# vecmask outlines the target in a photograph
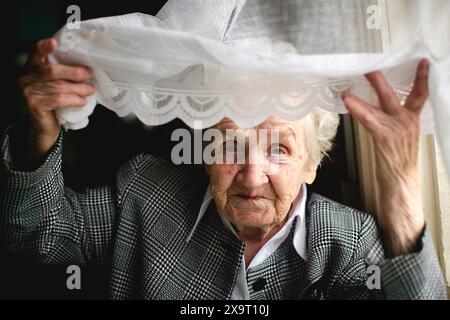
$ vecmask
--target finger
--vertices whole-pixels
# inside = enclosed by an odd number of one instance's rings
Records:
[[[63,93],[71,93],[76,94],[82,97],[92,96],[95,92],[95,86],[91,84],[85,83],[75,83],[67,81],[61,80],[56,81],[40,82],[33,82],[32,85],[25,85],[22,92],[25,97],[38,96],[46,96]]]
[[[420,113],[428,97],[429,92],[428,83],[429,62],[425,59],[422,59],[419,64],[417,70],[415,81],[411,92],[407,98],[405,103],[405,107],[411,111],[416,113]]]
[[[347,109],[351,115],[357,119],[369,132],[374,133],[379,127],[379,119],[382,115],[382,112],[359,98],[353,95],[348,91],[343,91],[341,96]]]
[[[367,79],[375,90],[379,98],[380,102],[380,106],[382,110],[386,113],[391,115],[396,113],[401,110],[401,105],[395,93],[387,81],[384,77],[381,72],[377,71],[365,75]]]
[[[60,64],[50,64],[42,68],[37,76],[39,77],[39,81],[66,80],[76,82],[84,82],[90,80],[92,77],[92,72],[88,68],[81,66],[68,66]]]
[[[62,80],[55,80],[57,81],[52,81],[39,83],[37,90],[42,94],[50,94],[67,93],[71,93],[79,95],[83,97],[89,96],[95,93],[95,86],[91,84],[85,83],[76,83],[68,81]]]
[[[52,38],[47,38],[49,39],[44,39],[38,42],[36,46],[37,50],[37,53],[42,56],[46,56],[53,52],[56,49],[57,43],[56,39]]]
[[[57,43],[56,39],[52,38],[47,38],[49,39],[44,39],[37,42],[35,50],[31,55],[30,58],[30,65],[33,66],[42,66],[46,64],[47,64],[47,56],[53,52],[56,48],[57,47]]]
[[[48,96],[43,96],[41,99],[40,104],[45,106],[50,109],[64,108],[75,107],[82,107],[86,105],[87,101],[82,97],[76,94],[60,93],[61,94],[56,94]]]

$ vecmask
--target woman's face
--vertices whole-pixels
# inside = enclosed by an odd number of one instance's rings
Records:
[[[271,117],[260,125],[249,129],[240,129],[235,123],[228,119],[223,120],[214,127],[223,132],[224,138],[223,155],[234,157],[237,151],[232,142],[225,145],[225,133],[227,129],[237,130],[245,135],[245,161],[238,163],[215,163],[206,167],[210,177],[211,189],[219,214],[231,222],[242,240],[255,241],[263,240],[273,228],[284,224],[292,203],[299,194],[302,182],[311,183],[315,180],[317,164],[310,165],[308,158],[303,121],[293,122]],[[273,142],[271,138],[259,139],[253,144],[249,138],[252,134],[257,134],[265,129],[267,133],[278,131],[278,141]]]

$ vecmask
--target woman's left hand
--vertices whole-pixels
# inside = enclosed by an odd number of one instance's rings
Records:
[[[341,94],[348,111],[370,132],[374,142],[375,162],[377,171],[377,180],[380,192],[381,213],[377,216],[383,237],[386,254],[391,257],[414,252],[425,226],[425,222],[422,208],[418,162],[420,128],[419,123],[421,111],[428,97],[428,76],[429,64],[424,58],[418,66],[415,82],[412,90],[403,106],[381,72],[375,72],[365,75],[375,90],[379,98],[380,104],[379,108],[373,106],[346,91]]]

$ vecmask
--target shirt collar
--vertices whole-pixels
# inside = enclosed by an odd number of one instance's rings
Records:
[[[293,244],[296,251],[305,261],[306,259],[306,232],[305,213],[307,193],[306,183],[302,183],[299,194],[292,204],[289,214],[288,220],[284,226],[266,243],[260,251],[265,250],[267,254],[267,248],[272,248],[274,252],[282,242],[286,239],[289,234],[293,221],[297,216],[293,240]],[[196,222],[188,236],[187,242],[191,241],[192,236],[205,213],[210,203],[213,199],[210,186],[210,184],[206,191],[200,207]],[[225,226],[236,236],[238,236],[230,222],[221,216],[221,218]],[[254,264],[258,264],[258,259],[257,259]]]

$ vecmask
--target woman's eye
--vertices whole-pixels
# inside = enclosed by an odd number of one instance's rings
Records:
[[[270,149],[270,155],[273,155],[278,156],[286,154],[286,149],[283,147],[279,145],[275,144],[276,145],[272,145]]]

